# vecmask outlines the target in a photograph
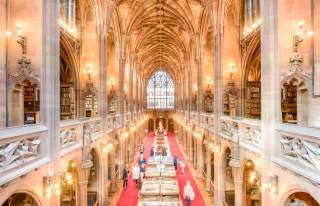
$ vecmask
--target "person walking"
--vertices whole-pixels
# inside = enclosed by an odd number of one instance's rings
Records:
[[[145,159],[143,154],[140,154],[139,165],[141,169],[143,163],[144,165],[146,163],[146,159]]]
[[[176,155],[174,155],[173,162],[176,172],[177,170],[178,159]]]
[[[152,145],[152,148],[150,150],[150,157],[153,157],[154,155],[154,147]]]
[[[191,201],[194,200],[195,196],[193,189],[190,183],[190,181],[187,181],[187,183],[184,188],[183,195],[184,198],[186,202],[186,206],[190,206],[191,205]]]
[[[136,186],[138,186],[138,181],[140,173],[140,169],[139,165],[135,165],[132,170],[132,177]]]
[[[129,173],[128,166],[126,166],[123,170],[123,174],[122,178],[123,182],[123,188],[126,188],[128,185],[128,177]]]
[[[139,191],[138,194],[139,199],[141,196],[141,190],[143,182],[144,174],[143,172],[140,172],[139,176],[138,183],[137,187]]]

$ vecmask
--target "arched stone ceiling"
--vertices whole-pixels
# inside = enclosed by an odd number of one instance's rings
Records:
[[[181,74],[190,57],[190,53],[197,53],[192,50],[196,41],[195,38],[199,33],[203,25],[201,25],[204,14],[207,15],[205,8],[209,0],[120,0],[115,2],[116,6],[113,15],[115,15],[117,20],[117,24],[121,30],[121,35],[126,37],[126,51],[131,53],[126,55],[138,59],[134,60],[139,63],[139,71],[143,78],[148,78],[156,69],[162,69],[166,71],[174,78]]]

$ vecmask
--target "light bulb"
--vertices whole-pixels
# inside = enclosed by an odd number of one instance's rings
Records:
[[[20,30],[22,26],[21,22],[16,22],[16,27],[19,31]]]
[[[307,32],[308,37],[309,36],[313,36],[314,32],[310,30],[308,31]]]
[[[12,32],[10,31],[6,31],[6,33],[5,33],[7,37],[11,37],[12,36]]]
[[[304,25],[305,23],[305,21],[304,20],[300,20],[298,23],[300,27]]]

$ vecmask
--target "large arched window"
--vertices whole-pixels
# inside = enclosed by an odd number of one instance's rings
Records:
[[[148,82],[147,93],[147,105],[148,109],[173,109],[174,107],[174,84],[172,78],[165,72],[161,70],[156,72],[150,77],[150,78]]]

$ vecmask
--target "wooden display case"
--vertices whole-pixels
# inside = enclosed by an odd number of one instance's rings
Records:
[[[39,91],[36,86],[32,85],[29,83],[28,85],[24,86],[24,124],[35,124],[40,122],[40,118],[39,109],[40,111]]]
[[[282,117],[283,123],[289,123],[296,124],[297,122],[297,86],[296,86],[291,83],[289,84],[287,83],[283,85],[284,87],[282,90],[282,101],[281,105],[282,111]]]
[[[61,84],[60,89],[60,118],[61,120],[65,120],[74,119],[74,114],[75,116],[74,109],[74,103],[73,92],[73,88],[71,84]]]
[[[245,117],[251,118],[260,119],[261,115],[261,83],[259,82],[247,82],[246,93],[245,115]]]

